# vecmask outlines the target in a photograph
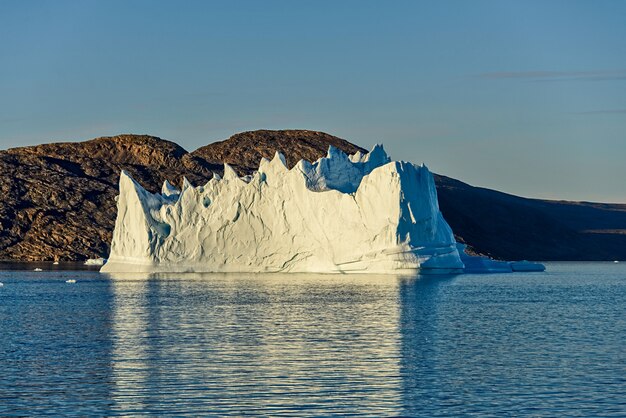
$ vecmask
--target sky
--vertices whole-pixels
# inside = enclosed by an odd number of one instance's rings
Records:
[[[307,129],[327,132],[368,148],[382,142],[392,158],[427,164],[431,170],[476,185],[528,197],[626,203],[626,2],[620,1],[347,1],[6,1],[0,2],[0,149],[48,142],[77,141],[124,133],[150,134],[171,140],[190,150],[242,131],[260,129]]]

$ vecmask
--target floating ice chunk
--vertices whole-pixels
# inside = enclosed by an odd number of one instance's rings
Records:
[[[457,247],[462,261],[465,266],[464,271],[466,273],[508,273],[512,272],[511,266],[508,262],[495,260],[482,256],[473,256],[469,255],[465,252],[466,246],[465,244],[458,243]]]
[[[103,258],[96,258],[94,259],[89,259],[85,261],[84,265],[97,266],[101,266],[105,264],[107,260]]]
[[[36,268],[32,271],[39,272],[44,271],[40,268]]]
[[[69,279],[65,281],[65,283],[72,284],[76,283],[76,280],[74,279]]]
[[[464,273],[501,273],[520,272],[541,271],[545,271],[545,266],[540,263],[526,261],[510,262],[506,261],[494,260],[484,256],[474,256],[468,255],[465,251],[466,245],[458,242],[457,246],[461,259],[465,266]]]

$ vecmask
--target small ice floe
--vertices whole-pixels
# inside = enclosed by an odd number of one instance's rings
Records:
[[[619,263],[619,261],[617,260],[615,260],[614,263]]]
[[[74,279],[69,279],[64,282],[71,284],[76,283],[76,280]]]
[[[457,243],[457,248],[462,261],[465,267],[463,272],[472,274],[483,273],[500,273],[523,272],[538,272],[545,271],[545,267],[543,264],[529,261],[505,261],[495,260],[485,256],[475,256],[465,253],[466,245],[461,243]]]
[[[1,281],[0,283],[0,287],[3,287],[4,285]]]
[[[36,268],[32,271],[39,272],[44,271],[40,268]]]
[[[105,264],[106,260],[107,259],[101,258],[96,258],[94,259],[90,259],[86,260],[84,264],[86,265],[97,266],[101,266]]]

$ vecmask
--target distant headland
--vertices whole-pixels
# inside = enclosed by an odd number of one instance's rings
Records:
[[[46,144],[0,151],[0,186],[3,198],[0,202],[0,259],[28,261],[60,260],[76,261],[108,255],[116,214],[115,197],[118,193],[119,172],[125,170],[150,191],[158,191],[165,180],[180,187],[184,175],[195,186],[206,182],[216,173],[223,175],[223,164],[227,163],[240,175],[252,174],[262,157],[271,159],[277,151],[284,153],[289,168],[301,159],[313,161],[326,155],[330,145],[350,154],[366,150],[350,142],[322,132],[303,130],[260,130],[236,134],[226,140],[209,144],[190,153],[173,142],[146,135],[124,135],[97,138],[90,141]],[[626,260],[626,205],[529,199],[473,186],[442,175],[434,175],[441,211],[453,230],[458,241],[467,244],[471,253],[512,260]]]

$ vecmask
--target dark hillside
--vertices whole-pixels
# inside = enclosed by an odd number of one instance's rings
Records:
[[[125,135],[99,138],[83,142],[55,143],[0,151],[0,188],[3,198],[0,202],[0,259],[27,260],[78,260],[107,255],[116,214],[115,199],[120,170],[125,169],[150,191],[158,191],[165,178],[177,185],[185,175],[194,185],[205,182],[216,172],[221,172],[224,161],[233,165],[240,174],[249,173],[257,168],[261,157],[271,158],[277,150],[285,154],[289,167],[301,159],[313,161],[325,155],[330,144],[348,153],[365,150],[347,141],[322,132],[299,130],[272,131],[262,130],[237,134],[226,140],[210,144],[190,153],[173,142],[147,135]],[[469,185],[444,176],[436,176],[441,210],[460,240],[469,244],[476,252],[507,259],[562,260],[626,260],[626,205],[555,201],[527,199]]]

